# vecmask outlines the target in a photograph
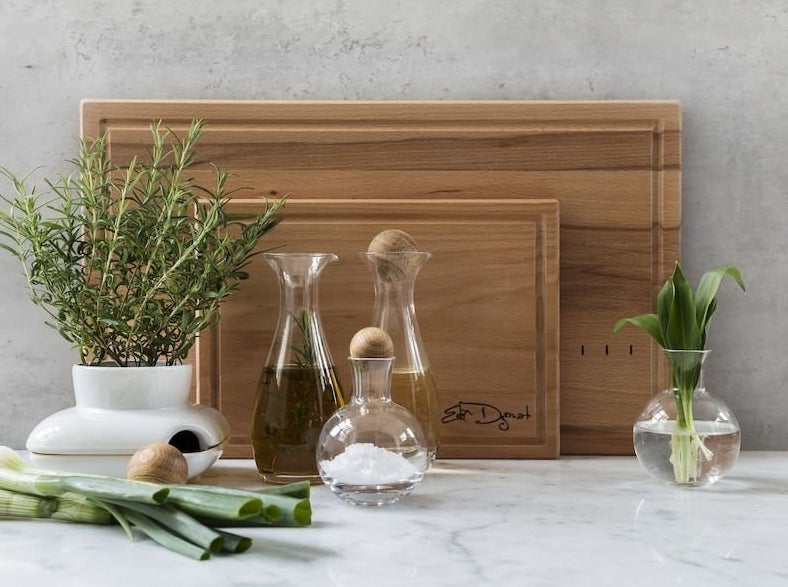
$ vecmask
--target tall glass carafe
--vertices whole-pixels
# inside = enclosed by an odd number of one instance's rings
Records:
[[[334,363],[328,348],[321,323],[318,302],[318,279],[324,267],[339,257],[329,253],[265,253],[263,257],[278,275],[280,288],[280,311],[274,339],[259,381],[252,419],[252,443],[257,467],[265,482],[284,483],[299,480],[307,480],[314,483],[320,482],[315,455],[318,438],[324,423],[344,402]]]
[[[429,252],[413,251],[396,252],[368,252],[363,254],[371,269],[374,281],[375,297],[372,324],[388,332],[394,343],[394,354],[396,358],[391,377],[391,399],[411,412],[419,421],[425,436],[429,465],[436,459],[439,441],[439,410],[436,386],[418,326],[414,301],[415,280],[422,266],[431,256]]]

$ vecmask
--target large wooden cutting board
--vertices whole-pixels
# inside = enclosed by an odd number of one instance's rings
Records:
[[[466,201],[508,198],[549,198],[561,202],[560,439],[563,454],[631,454],[631,424],[640,407],[652,391],[666,385],[666,373],[657,349],[646,336],[632,327],[613,337],[610,332],[617,318],[650,311],[657,291],[679,256],[680,202],[680,106],[674,102],[334,102],[85,101],[82,112],[83,135],[95,136],[112,129],[112,154],[121,158],[147,139],[147,123],[160,118],[175,129],[183,129],[192,117],[205,118],[209,125],[199,156],[235,173],[234,186],[251,185],[258,194],[275,196],[290,192],[295,199],[345,200],[359,199],[448,201],[446,208],[462,207]],[[491,364],[483,341],[478,341],[473,364],[482,372]],[[223,365],[215,380],[200,383],[216,392],[207,396],[231,392],[220,384],[229,372]],[[200,350],[201,360],[214,360],[218,352],[206,344]],[[424,324],[421,329],[428,340],[444,327]],[[520,246],[515,238],[499,245],[503,254]],[[431,355],[440,352],[433,342]],[[467,271],[459,264],[454,271]]]

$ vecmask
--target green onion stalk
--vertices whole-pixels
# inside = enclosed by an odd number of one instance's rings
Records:
[[[696,483],[700,471],[701,459],[711,460],[713,453],[704,443],[704,439],[696,432],[692,403],[695,390],[702,385],[702,364],[707,355],[706,344],[710,320],[717,307],[717,292],[724,277],[729,276],[745,291],[745,287],[739,270],[733,266],[721,266],[704,273],[694,293],[677,262],[672,276],[665,282],[657,297],[657,312],[621,319],[616,324],[612,332],[617,333],[628,323],[645,330],[666,352],[670,366],[671,386],[676,406],[675,428],[671,436],[671,454],[670,461],[673,466],[675,482],[684,485]]]
[[[307,526],[311,524],[310,486],[297,482],[292,484],[252,491],[208,485],[163,485],[114,477],[40,470],[28,465],[11,448],[0,446],[0,519],[44,518],[96,524],[119,524],[131,539],[133,527],[170,550],[197,560],[205,560],[215,553],[241,553],[253,546],[250,538],[227,531],[225,527]]]

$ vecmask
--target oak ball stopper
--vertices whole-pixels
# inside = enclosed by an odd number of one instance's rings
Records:
[[[351,340],[350,345],[350,356],[356,358],[389,358],[394,356],[394,345],[393,341],[387,332],[377,327],[367,327],[358,331]]]
[[[374,253],[378,258],[378,270],[381,278],[387,281],[394,281],[404,278],[411,269],[412,258],[407,253],[419,252],[414,238],[406,232],[398,229],[387,229],[377,234],[370,242],[368,246],[368,253]]]

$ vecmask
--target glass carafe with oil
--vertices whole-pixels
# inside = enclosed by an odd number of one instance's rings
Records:
[[[337,260],[337,256],[330,253],[264,253],[263,257],[278,275],[280,290],[280,311],[273,342],[259,381],[251,426],[254,457],[258,470],[266,482],[283,483],[300,480],[320,483],[315,454],[318,438],[324,423],[344,402],[334,363],[321,326],[318,301],[318,283],[321,272],[328,264]]]
[[[391,229],[380,233],[371,242],[367,253],[362,254],[370,267],[374,280],[375,298],[372,324],[388,332],[394,343],[394,354],[396,358],[391,375],[391,399],[405,408],[417,418],[424,432],[429,465],[436,459],[439,442],[439,410],[436,386],[418,326],[414,301],[415,280],[424,263],[431,258],[431,253],[417,250],[412,238],[402,231]]]

